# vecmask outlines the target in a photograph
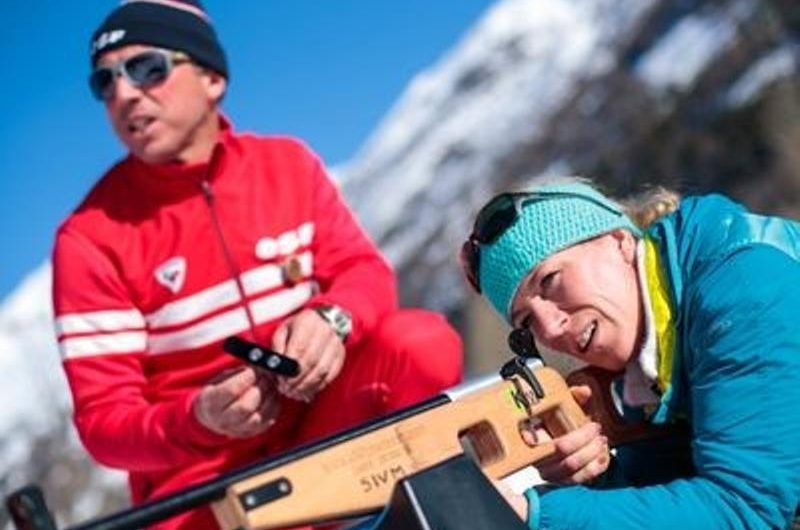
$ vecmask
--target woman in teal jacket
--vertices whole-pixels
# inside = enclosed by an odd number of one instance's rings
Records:
[[[788,528],[800,501],[800,244],[800,225],[784,218],[758,216],[720,195],[687,198],[674,210],[641,229],[631,218],[653,217],[650,206],[631,215],[585,182],[569,181],[493,198],[479,213],[473,232],[462,249],[462,261],[469,281],[513,327],[530,330],[537,344],[611,370],[624,370],[621,393],[627,414],[637,414],[654,423],[686,422],[689,440],[664,440],[620,448],[611,466],[606,458],[607,440],[594,422],[555,440],[558,455],[539,469],[551,484],[526,491],[523,497],[503,491],[522,518],[534,529],[733,529]]]

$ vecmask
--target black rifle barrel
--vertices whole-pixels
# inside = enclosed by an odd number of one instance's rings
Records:
[[[71,530],[137,530],[170,517],[224,498],[228,487],[238,482],[339,444],[420,413],[451,402],[451,398],[445,393],[428,400],[376,419],[353,428],[265,460],[222,475],[214,479],[146,503],[66,529]],[[40,490],[36,487],[27,486],[7,496],[6,502],[17,530],[56,530]]]

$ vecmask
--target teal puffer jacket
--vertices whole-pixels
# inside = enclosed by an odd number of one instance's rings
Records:
[[[669,279],[679,341],[673,368],[672,389],[660,412],[662,420],[685,416],[690,428],[690,438],[682,456],[691,470],[681,462],[681,456],[665,458],[663,443],[639,445],[635,458],[620,458],[621,475],[658,477],[656,483],[636,480],[635,486],[601,489],[577,486],[527,492],[532,511],[529,526],[542,530],[561,529],[745,529],[788,528],[800,500],[800,265],[800,224],[785,219],[755,215],[720,195],[684,199],[676,212],[658,221],[647,231],[657,244]]]

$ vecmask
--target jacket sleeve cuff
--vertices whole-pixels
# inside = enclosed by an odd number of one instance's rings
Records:
[[[203,425],[196,417],[193,410],[193,403],[200,390],[199,389],[189,393],[185,399],[182,408],[186,419],[185,426],[186,430],[185,435],[191,445],[203,447],[213,447],[222,445],[232,440],[228,436],[214,432]]]
[[[539,530],[540,522],[540,500],[538,492],[535,488],[529,488],[524,493],[524,495],[528,501],[528,511],[527,524],[530,529],[535,530]]]

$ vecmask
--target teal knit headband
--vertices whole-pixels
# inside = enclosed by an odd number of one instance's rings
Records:
[[[626,229],[640,238],[641,232],[624,212],[620,206],[590,186],[581,182],[571,182],[546,185],[528,190],[534,194],[530,200],[523,200],[520,212],[515,222],[495,241],[480,247],[479,279],[482,292],[497,312],[510,323],[511,304],[521,282],[541,261],[553,254],[577,243],[588,240],[617,229]]]

